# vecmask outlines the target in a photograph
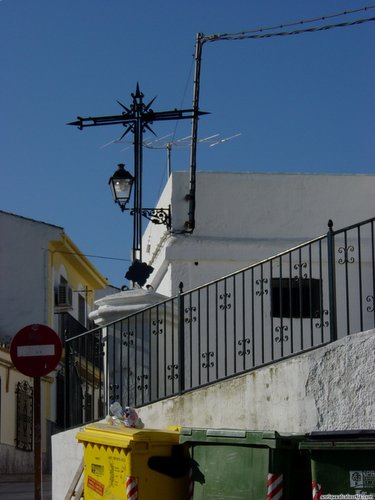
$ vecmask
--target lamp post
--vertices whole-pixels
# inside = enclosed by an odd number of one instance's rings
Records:
[[[141,230],[141,217],[144,217],[156,224],[165,224],[169,230],[171,225],[170,205],[167,209],[163,208],[145,208],[141,206],[140,200],[134,196],[134,203],[133,208],[126,208],[131,196],[133,185],[135,185],[135,192],[137,192],[136,182],[138,177],[133,177],[131,173],[125,170],[125,166],[122,162],[107,183],[109,183],[114,201],[118,204],[122,212],[129,210],[134,217],[133,245],[132,250],[132,264],[126,275],[126,278],[143,286],[153,269],[152,267],[142,263],[142,255],[141,234],[137,233]]]
[[[142,208],[142,177],[143,155],[143,133],[145,129],[154,133],[150,126],[154,121],[160,121],[186,119],[197,119],[199,115],[206,114],[195,107],[191,109],[174,110],[155,112],[150,108],[155,98],[146,105],[143,101],[143,95],[137,84],[135,93],[131,94],[132,104],[128,107],[117,101],[124,110],[121,115],[90,117],[85,118],[77,117],[77,121],[68,123],[81,129],[88,127],[120,124],[126,128],[120,139],[130,132],[134,134],[134,177],[125,170],[125,166],[121,163],[109,181],[115,201],[120,207],[122,211],[129,210],[134,217],[133,242],[133,262],[125,277],[143,287],[153,269],[142,262],[142,216],[156,224],[165,224],[169,230],[171,226],[171,213],[170,208]],[[133,198],[134,202],[132,210],[125,207],[129,201],[133,184],[134,188]]]

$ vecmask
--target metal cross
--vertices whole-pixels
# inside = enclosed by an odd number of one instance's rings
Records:
[[[177,109],[159,112],[154,112],[151,108],[155,98],[146,105],[143,101],[144,94],[140,90],[137,82],[136,92],[131,94],[133,102],[129,107],[124,106],[121,102],[117,101],[124,110],[120,115],[102,116],[82,118],[78,116],[76,121],[67,124],[76,126],[81,130],[87,127],[91,127],[109,125],[123,125],[126,129],[120,139],[130,132],[134,133],[134,207],[133,211],[134,215],[133,248],[133,263],[137,260],[142,261],[142,211],[150,209],[143,209],[142,204],[142,171],[143,157],[142,153],[143,145],[143,133],[146,129],[156,135],[153,131],[150,126],[153,122],[158,121],[188,119],[195,119],[199,116],[207,113],[192,109]]]

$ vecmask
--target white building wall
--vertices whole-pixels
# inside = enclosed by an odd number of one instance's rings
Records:
[[[0,264],[1,283],[0,288],[0,338],[7,338],[12,337],[24,326],[34,323],[48,324],[48,305],[47,275],[48,271],[48,241],[54,239],[59,239],[62,228],[5,213],[0,211]]]
[[[148,282],[157,291],[165,295],[176,295],[180,281],[184,282],[184,290],[188,290],[263,259],[327,232],[328,219],[333,219],[334,228],[338,229],[371,217],[375,215],[373,197],[375,186],[375,175],[327,174],[297,174],[197,172],[196,210],[195,217],[196,226],[193,234],[184,234],[184,224],[188,219],[189,202],[185,199],[189,189],[189,172],[173,172],[158,204],[162,207],[172,206],[172,230],[169,234],[164,226],[147,225],[143,241],[143,259],[155,268]]]

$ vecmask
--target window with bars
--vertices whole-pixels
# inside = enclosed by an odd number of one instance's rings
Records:
[[[33,387],[25,380],[21,382],[18,382],[16,388],[16,407],[16,448],[26,451],[33,451]]]
[[[271,306],[271,316],[279,318],[281,317],[288,318],[311,318],[320,316],[321,306],[321,280],[309,278],[272,278]]]

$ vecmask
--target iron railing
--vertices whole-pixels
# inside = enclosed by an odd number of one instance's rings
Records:
[[[81,423],[104,417],[111,401],[118,400],[122,405],[141,406],[243,373],[336,340],[350,334],[375,328],[375,255],[373,218],[340,230],[334,231],[330,220],[328,233],[227,276],[187,292],[182,292],[182,283],[179,295],[105,326],[65,339],[65,374],[75,373],[79,378],[83,393],[90,396],[90,412],[81,409]],[[69,415],[77,415],[77,399],[68,377],[66,386],[67,426],[71,425]]]

